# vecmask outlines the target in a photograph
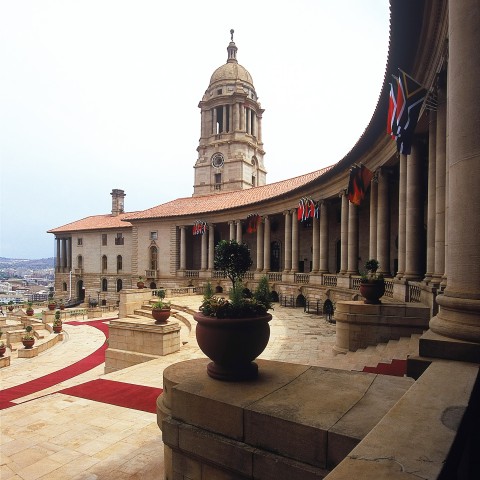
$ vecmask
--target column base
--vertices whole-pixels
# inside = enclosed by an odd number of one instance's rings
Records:
[[[429,329],[421,337],[419,341],[419,356],[424,357],[459,361],[464,362],[480,363],[480,343],[471,342],[455,339],[438,334]]]

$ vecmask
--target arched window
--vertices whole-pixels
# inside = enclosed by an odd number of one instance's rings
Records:
[[[153,270],[157,270],[158,264],[158,250],[156,246],[151,246],[150,249],[150,269]]]
[[[123,256],[119,255],[117,257],[117,272],[123,271],[122,270],[122,257]]]
[[[116,292],[120,292],[121,291],[123,287],[123,283],[121,279],[118,279],[116,284],[117,286],[116,290],[118,291]]]
[[[83,259],[82,255],[78,255],[77,260],[77,268],[79,268],[79,269],[83,268]]]
[[[108,290],[108,282],[106,278],[103,278],[102,281],[102,290],[103,292],[107,292]]]
[[[102,257],[102,271],[105,272],[107,271],[108,264],[107,261],[107,257],[108,256],[104,255]]]
[[[62,287],[63,291],[67,291],[67,283],[65,282],[63,282]]]

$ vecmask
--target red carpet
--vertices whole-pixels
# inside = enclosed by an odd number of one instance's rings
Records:
[[[156,413],[156,402],[157,398],[163,390],[159,388],[150,387],[119,382],[102,379],[97,379],[89,382],[62,390],[59,393],[70,395],[86,399],[147,412]]]
[[[386,375],[398,376],[402,377],[406,374],[407,362],[406,360],[393,359],[391,363],[380,363],[375,367],[364,367],[363,372],[374,373]]]
[[[85,372],[101,364],[105,361],[105,351],[107,347],[105,343],[94,352],[83,359],[69,366],[52,373],[20,385],[5,389],[0,392],[0,409],[7,408],[16,405],[13,400],[23,397],[42,390],[51,387]],[[105,322],[111,319],[103,319],[84,322],[80,322],[74,321],[65,323],[72,325],[88,325],[96,328],[100,330],[107,336],[108,332],[108,326]]]

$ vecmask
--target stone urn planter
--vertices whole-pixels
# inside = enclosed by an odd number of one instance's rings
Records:
[[[14,306],[12,305],[8,305],[8,307],[7,307],[9,312],[12,312],[14,310]]]
[[[33,316],[34,314],[34,309],[32,307],[28,307],[26,310],[26,315],[29,316]]]
[[[6,347],[5,344],[1,343],[0,346],[0,357],[3,357],[6,351]]]
[[[156,325],[157,324],[162,324],[166,323],[171,313],[171,309],[166,307],[162,308],[152,308],[152,315],[155,320]]]
[[[360,293],[364,298],[364,304],[381,304],[380,298],[384,295],[385,291],[385,284],[383,280],[372,280],[372,281],[361,283],[359,288]]]
[[[53,311],[55,309],[56,305],[56,303],[54,302],[50,302],[47,304],[48,310]]]
[[[27,349],[31,349],[35,343],[35,339],[22,339],[22,342],[26,350]]]
[[[197,342],[203,353],[213,361],[207,366],[207,372],[210,377],[220,380],[231,381],[252,380],[258,376],[258,365],[253,361],[261,354],[268,344],[270,333],[269,321],[272,319],[272,315],[267,313],[260,316],[248,318],[221,318],[206,316],[197,311],[193,317],[197,321],[196,334]]]

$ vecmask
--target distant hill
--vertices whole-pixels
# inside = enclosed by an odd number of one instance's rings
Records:
[[[28,269],[37,270],[50,269],[54,268],[54,264],[55,260],[54,257],[49,258],[35,259],[13,259],[2,257],[0,257],[0,269],[6,269],[10,268],[17,269]]]

